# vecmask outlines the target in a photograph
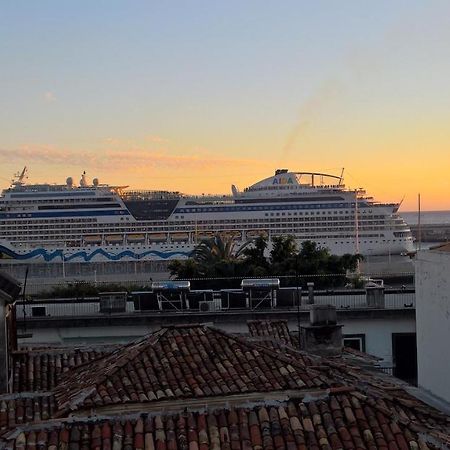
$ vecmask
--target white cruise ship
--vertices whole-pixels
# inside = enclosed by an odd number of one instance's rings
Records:
[[[399,254],[413,250],[413,240],[409,227],[397,213],[399,203],[379,203],[360,189],[351,191],[344,186],[342,176],[305,172],[291,172],[285,169],[277,170],[274,175],[239,191],[233,184],[230,196],[189,196],[176,192],[127,190],[127,186],[112,186],[101,184],[96,178],[89,184],[84,173],[77,187],[69,177],[64,185],[26,183],[26,168],[3,193],[0,199],[0,257],[9,264],[132,261],[162,261],[187,258],[202,239],[218,234],[232,238],[239,244],[263,234],[269,239],[282,235],[293,235],[299,244],[306,240],[313,240],[338,255],[358,252],[365,255]]]

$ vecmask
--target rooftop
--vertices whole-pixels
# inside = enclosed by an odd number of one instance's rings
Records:
[[[12,384],[13,392],[49,391],[55,387],[59,382],[63,374],[81,365],[105,355],[112,351],[118,346],[96,346],[94,347],[76,347],[36,348],[24,349],[12,352]]]
[[[290,358],[214,328],[200,325],[166,327],[95,361],[69,372],[62,377],[60,385],[54,390],[58,409],[62,412],[103,407],[111,405],[150,402],[166,399],[200,398],[257,392],[267,392],[328,387],[332,384],[317,372]]]
[[[129,448],[176,449],[205,450],[209,448],[248,449],[252,448],[325,449],[370,448],[405,449],[445,448],[450,445],[450,417],[409,394],[406,383],[373,370],[377,358],[347,351],[340,357],[327,358],[306,354],[297,348],[285,322],[250,321],[249,326],[252,338],[238,337],[204,325],[168,326],[128,345],[113,348],[37,349],[17,353],[31,370],[27,373],[33,381],[27,381],[22,362],[19,366],[26,386],[48,386],[49,392],[34,393],[24,392],[0,396],[0,431],[4,448]],[[58,366],[58,376],[44,378],[45,367]],[[35,371],[42,376],[36,385]],[[56,387],[50,387],[49,378]]]
[[[443,432],[445,425],[437,426],[436,422],[427,423],[392,410],[384,400],[365,395],[355,390],[350,390],[336,394],[325,394],[317,399],[307,398],[284,402],[275,402],[270,405],[248,405],[244,407],[237,407],[180,411],[176,413],[145,412],[137,415],[124,415],[44,421],[37,425],[19,426],[5,436],[5,448],[69,448],[188,449],[192,450],[215,449],[346,449],[357,448],[414,449],[443,448],[450,443],[448,435]]]

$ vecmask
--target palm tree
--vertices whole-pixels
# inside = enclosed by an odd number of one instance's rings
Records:
[[[202,241],[194,250],[193,255],[194,260],[200,264],[213,264],[222,261],[235,261],[240,258],[244,249],[248,246],[249,242],[244,243],[241,247],[236,248],[236,243],[231,238],[223,237],[219,234],[218,234],[213,237]]]
[[[195,249],[193,253],[193,258],[198,267],[199,275],[203,277],[227,277],[240,276],[245,269],[242,258],[244,249],[251,243],[247,242],[238,247],[235,242],[229,237],[224,237],[218,234],[213,237],[202,241]]]

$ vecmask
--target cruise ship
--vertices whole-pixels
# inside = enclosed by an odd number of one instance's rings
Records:
[[[343,176],[308,172],[293,172],[286,169],[276,170],[274,175],[255,183],[241,191],[233,184],[230,195],[215,195],[189,196],[179,192],[131,190],[126,186],[113,186],[100,183],[97,178],[89,182],[84,172],[77,186],[70,176],[64,184],[28,184],[25,168],[2,193],[0,200],[0,258],[8,264],[132,261],[163,261],[188,258],[197,244],[205,239],[218,234],[233,240],[239,245],[264,235],[270,243],[275,236],[293,235],[299,245],[304,241],[311,240],[329,249],[332,254],[359,253],[366,255],[400,254],[413,250],[413,240],[409,227],[398,214],[399,203],[379,203],[360,189],[347,189],[343,182]]]

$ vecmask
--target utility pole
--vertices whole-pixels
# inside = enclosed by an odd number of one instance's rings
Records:
[[[298,270],[299,256],[297,252],[296,259],[296,265],[295,269],[296,279],[296,294],[297,312],[297,316],[298,338],[298,347],[300,350],[301,346],[301,335],[300,330],[301,332],[300,321],[300,309],[301,297],[299,285],[299,268]]]

